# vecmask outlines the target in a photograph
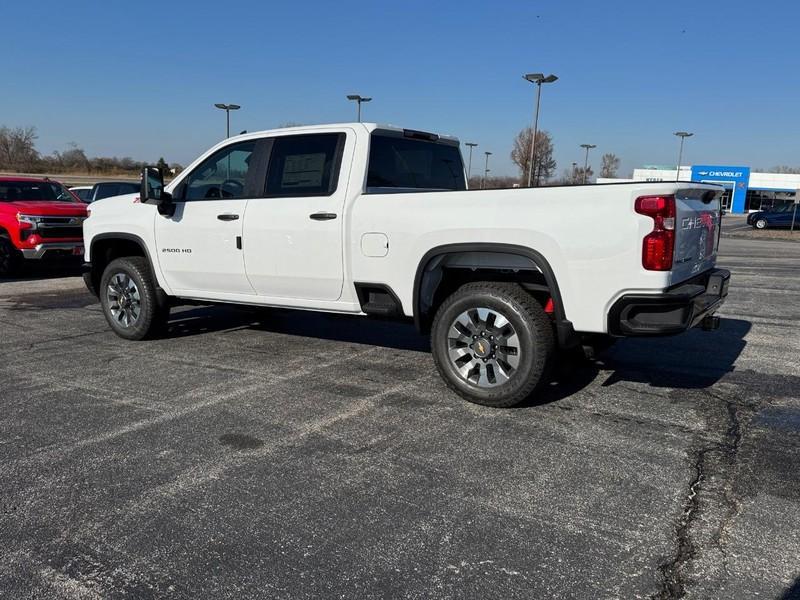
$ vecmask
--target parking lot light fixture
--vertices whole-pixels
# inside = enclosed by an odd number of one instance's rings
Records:
[[[465,144],[469,149],[468,167],[467,180],[467,184],[469,184],[469,180],[471,176],[471,166],[473,149],[479,145],[476,143],[465,142]]]
[[[490,170],[488,167],[489,156],[492,155],[492,152],[486,151],[485,153],[484,151],[485,157],[485,165],[484,174],[482,179],[481,188],[482,189],[485,187],[486,179]]]
[[[680,143],[678,159],[677,167],[676,172],[676,181],[680,181],[680,167],[681,165],[683,148],[685,139],[694,135],[694,134],[689,132],[683,131],[679,131],[674,133],[674,135],[680,137]]]
[[[214,106],[219,109],[225,110],[226,114],[226,139],[230,137],[230,111],[238,110],[242,106],[235,104],[215,103]]]
[[[581,144],[580,146],[586,150],[585,157],[585,161],[583,173],[583,184],[587,184],[588,157],[590,149],[596,148],[596,145],[592,144]]]
[[[358,122],[361,122],[361,104],[367,102],[371,101],[373,99],[370,97],[364,97],[360,95],[356,94],[347,95],[347,99],[353,101],[357,102],[357,118]]]
[[[533,133],[531,143],[530,160],[528,174],[528,187],[532,187],[533,173],[533,166],[535,155],[536,136],[538,131],[538,124],[541,90],[542,83],[553,83],[559,78],[553,74],[546,76],[541,73],[530,73],[523,75],[523,78],[528,81],[537,85],[536,103],[534,120],[533,125]]]

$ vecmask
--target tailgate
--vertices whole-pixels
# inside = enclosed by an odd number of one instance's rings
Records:
[[[676,221],[675,225],[676,237],[673,263],[670,285],[677,284],[711,268],[715,265],[719,239],[720,217],[720,188],[704,187],[680,189],[675,193],[676,205]]]

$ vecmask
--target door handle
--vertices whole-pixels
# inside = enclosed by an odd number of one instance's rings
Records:
[[[335,213],[321,212],[317,212],[319,213],[314,213],[309,216],[310,219],[320,221],[336,219],[337,215]]]
[[[217,215],[217,219],[223,221],[232,221],[237,220],[241,217],[237,214],[226,213]]]

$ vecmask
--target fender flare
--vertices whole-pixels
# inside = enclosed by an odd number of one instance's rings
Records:
[[[155,264],[151,255],[148,247],[144,240],[139,236],[135,234],[120,232],[104,232],[93,236],[90,245],[90,261],[87,265],[92,265],[91,260],[94,256],[94,249],[96,242],[106,240],[123,240],[135,243],[141,248],[145,257],[149,261],[151,272],[155,281],[156,289],[161,294],[168,295],[162,287],[160,283]]]
[[[413,315],[415,326],[419,332],[424,332],[423,316],[421,310],[421,288],[428,267],[432,261],[445,255],[469,252],[479,252],[509,254],[520,256],[531,261],[541,272],[550,291],[553,302],[553,312],[559,344],[563,347],[574,345],[578,340],[571,322],[566,317],[560,290],[553,269],[545,257],[537,251],[527,247],[510,244],[496,243],[458,243],[438,246],[426,252],[418,263],[414,279],[413,296]]]

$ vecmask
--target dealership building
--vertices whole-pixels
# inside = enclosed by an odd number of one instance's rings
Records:
[[[648,181],[691,181],[717,184],[726,188],[721,199],[723,208],[732,213],[744,213],[762,210],[770,210],[788,203],[794,202],[797,191],[800,187],[800,174],[763,173],[752,171],[749,167],[739,166],[694,165],[680,167],[680,174],[676,173],[675,167],[647,166],[634,170],[632,179],[598,178],[597,183]]]

